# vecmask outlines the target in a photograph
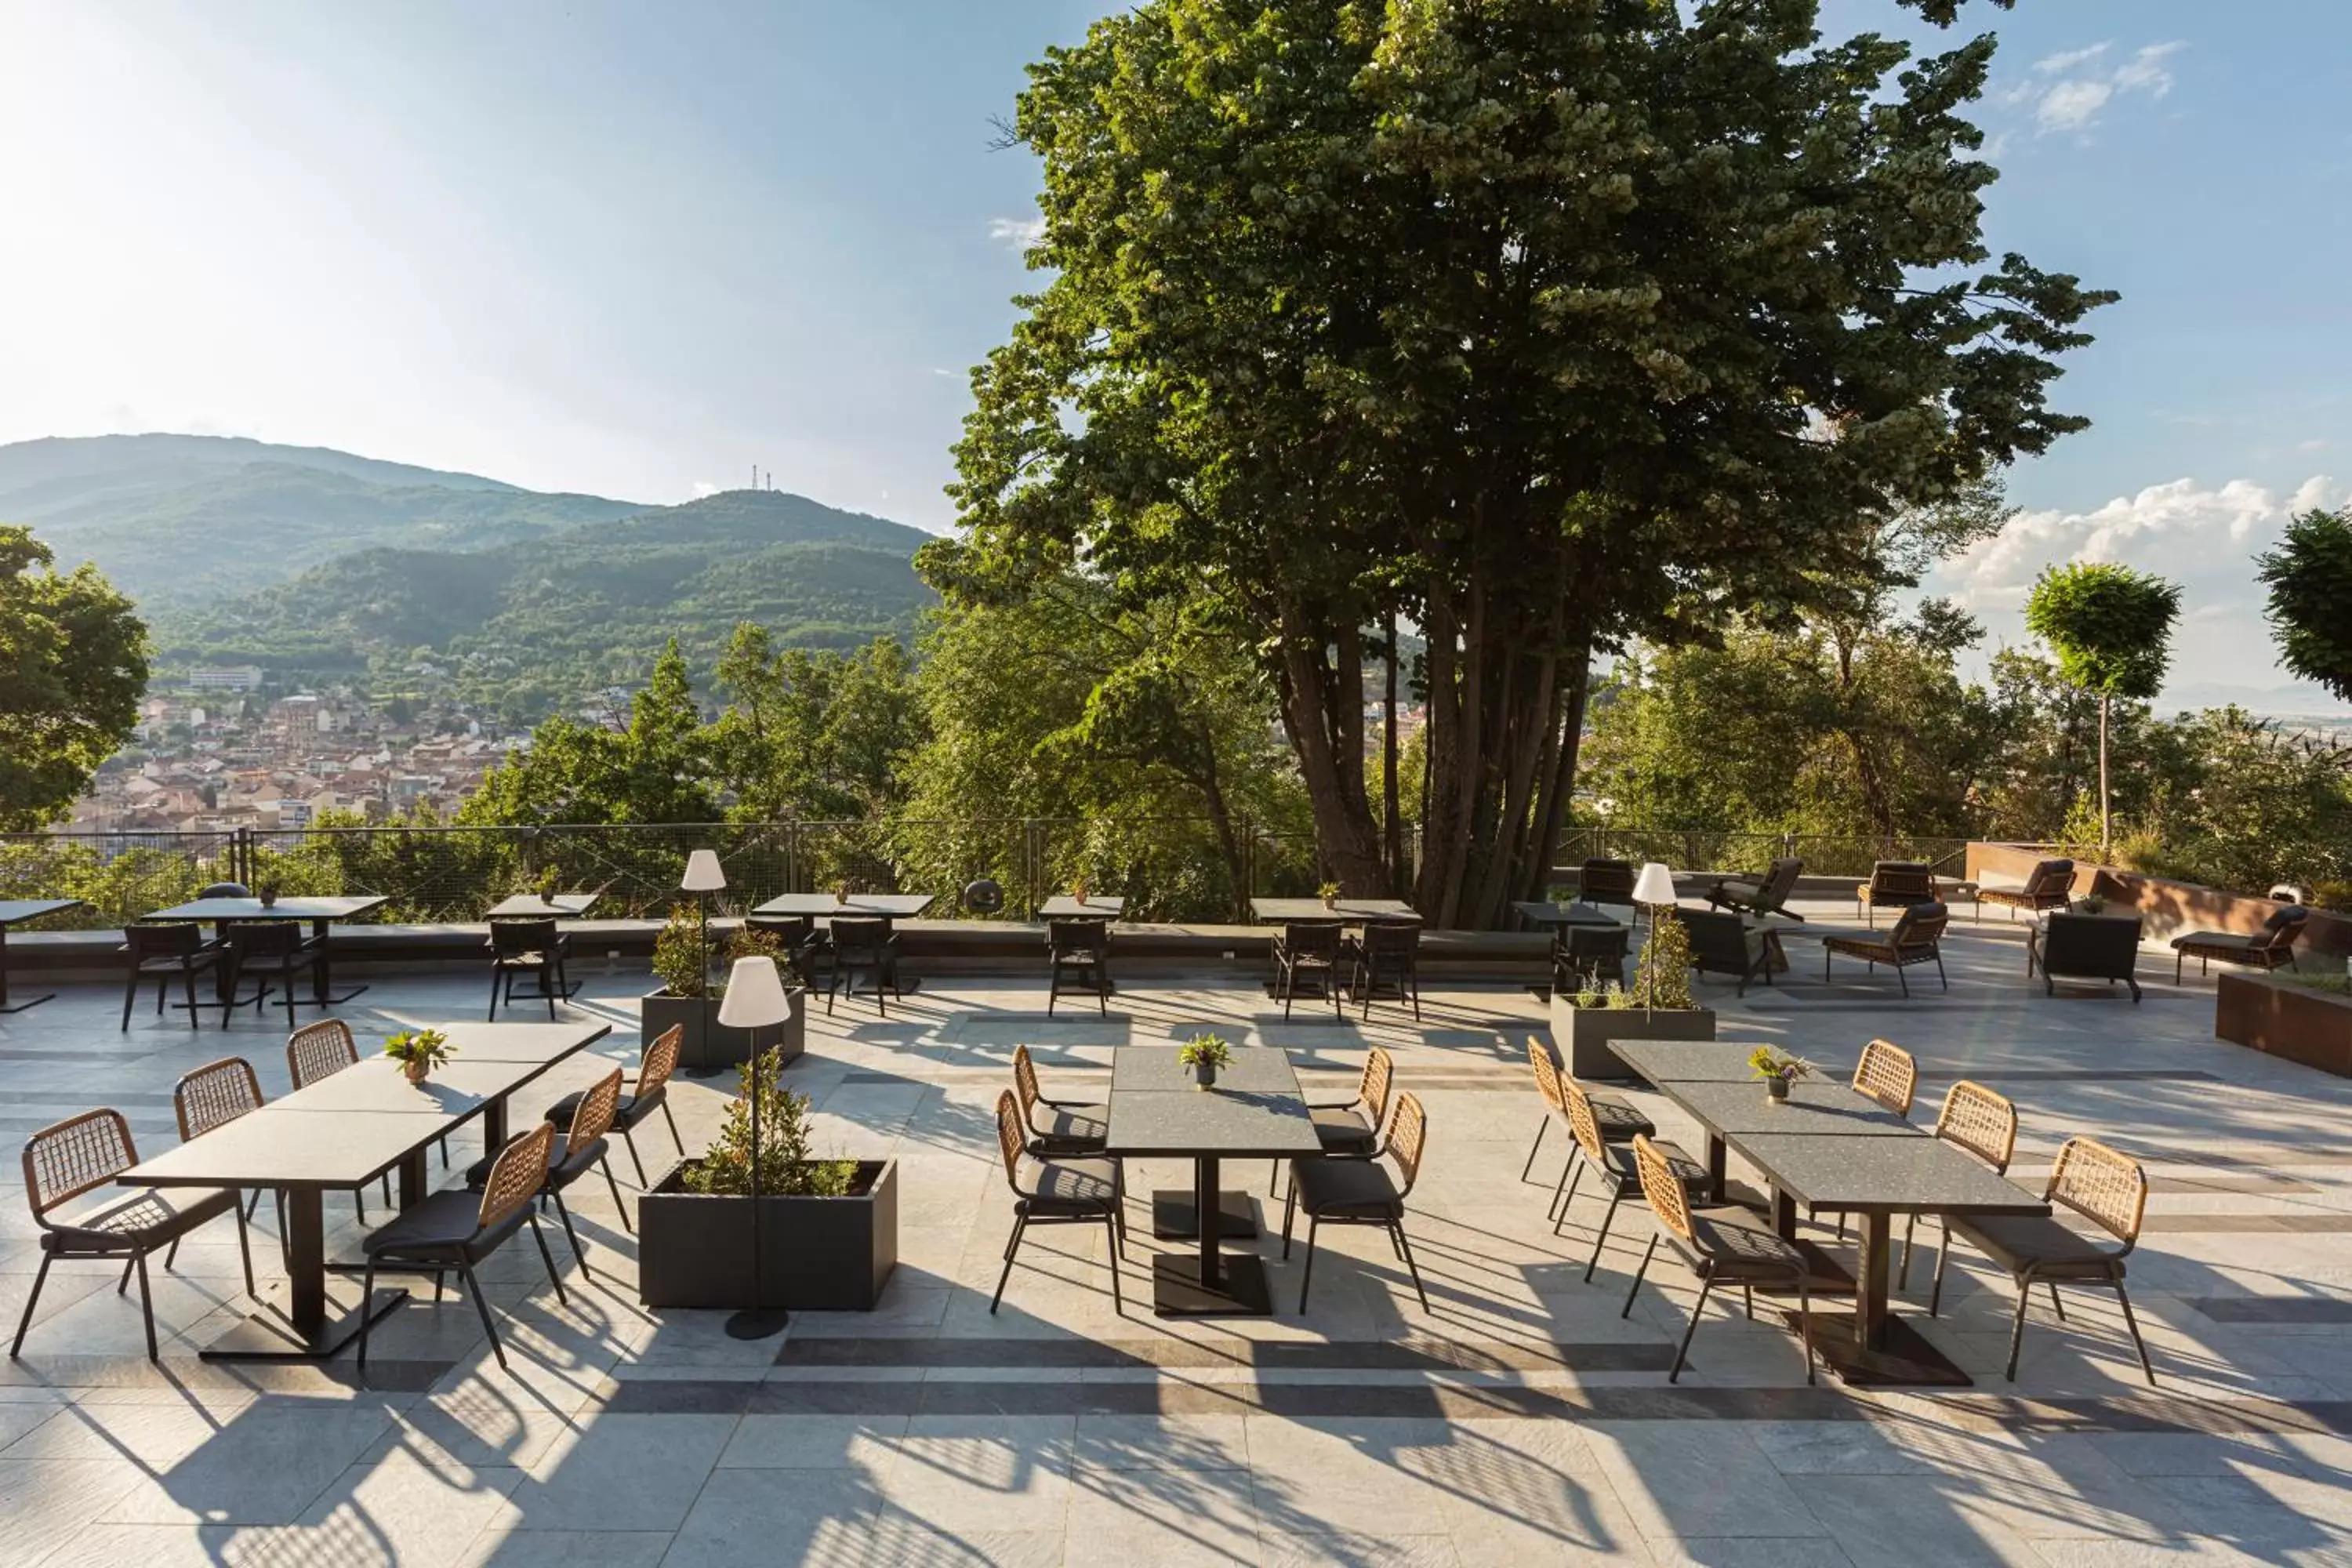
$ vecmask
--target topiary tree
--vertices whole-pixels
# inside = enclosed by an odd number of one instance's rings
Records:
[[[2278,549],[2257,556],[2258,577],[2268,588],[2266,615],[2285,667],[2297,677],[2315,681],[2341,700],[2352,701],[2352,508],[2336,513],[2316,509],[2290,520]]]
[[[2099,708],[2098,758],[2101,854],[2106,856],[2111,841],[2108,736],[2111,702],[2116,697],[2147,700],[2158,695],[2168,665],[2169,635],[2179,610],[2180,587],[2159,577],[2115,563],[2078,563],[2045,568],[2029,596],[2024,617],[2027,628],[2049,645],[2057,657],[2063,679],[2096,697]]]

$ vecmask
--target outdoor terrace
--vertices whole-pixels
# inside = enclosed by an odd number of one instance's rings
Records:
[[[2338,1562],[2352,1552],[2352,1211],[2342,1127],[2352,1083],[2214,1040],[2212,982],[2172,985],[2168,960],[2147,956],[2144,1001],[2026,981],[2023,922],[1991,912],[1947,939],[1949,994],[1848,970],[1822,985],[1815,949],[1792,943],[1792,982],[1765,990],[1700,982],[1728,1037],[1787,1046],[1841,1079],[1876,1035],[1917,1055],[1922,1123],[1958,1077],[2009,1093],[2023,1116],[2014,1180],[2036,1190],[2063,1140],[2092,1132],[2145,1162],[2154,1191],[2129,1283],[2158,1379],[2143,1382],[2111,1295],[2070,1290],[2065,1325],[2037,1301],[2015,1386],[2001,1381],[2013,1291],[1979,1255],[1957,1253],[1939,1320],[1924,1320],[1930,1225],[1901,1304],[1977,1384],[1952,1393],[1873,1394],[1806,1380],[1794,1337],[1718,1293],[1671,1389],[1665,1371],[1696,1292],[1687,1270],[1660,1259],[1626,1317],[1619,1313],[1653,1221],[1629,1203],[1591,1285],[1580,1278],[1602,1207],[1589,1179],[1557,1238],[1544,1213],[1564,1146],[1556,1130],[1525,1183],[1519,1172],[1542,1113],[1524,1057],[1545,1005],[1521,987],[1432,979],[1420,1024],[1392,1003],[1343,1019],[1304,1003],[1292,1021],[1233,970],[1125,976],[1107,1018],[1074,1007],[1047,1023],[1041,973],[935,973],[882,1019],[866,1000],[817,1007],[787,1084],[816,1103],[820,1151],[900,1163],[899,1266],[875,1313],[797,1313],[781,1339],[730,1340],[719,1312],[647,1312],[634,1293],[635,1246],[597,1180],[570,1191],[594,1279],[552,1238],[572,1300],[561,1307],[529,1245],[502,1248],[484,1270],[513,1369],[495,1365],[470,1302],[421,1293],[378,1325],[364,1382],[351,1362],[247,1367],[197,1360],[196,1349],[244,1310],[233,1227],[216,1222],[153,1274],[163,1359],[152,1366],[117,1264],[58,1264],[19,1361],[0,1366],[0,1563],[1720,1563]],[[1017,1044],[1034,1052],[1048,1094],[1099,1098],[1114,1046],[1173,1042],[1203,1026],[1291,1052],[1309,1092],[1344,1097],[1374,1044],[1428,1109],[1429,1151],[1406,1222],[1432,1300],[1425,1313],[1381,1236],[1325,1228],[1308,1311],[1297,1313],[1298,1263],[1260,1240],[1279,1311],[1268,1320],[1160,1321],[1149,1300],[1151,1241],[1139,1194],[1188,1181],[1181,1163],[1130,1163],[1127,1313],[1113,1312],[1099,1230],[1072,1226],[1031,1234],[994,1316],[987,1310],[1012,1216],[991,1113]],[[122,1110],[146,1154],[173,1143],[171,1088],[188,1068],[233,1052],[252,1059],[270,1097],[285,1092],[281,1015],[192,1029],[142,1005],[121,1031],[119,985],[82,984],[0,1024],[0,1128],[11,1141],[95,1104]],[[549,1100],[634,1058],[642,968],[586,963],[567,1016],[609,1019],[614,1034],[529,1091]],[[366,1049],[400,1024],[479,1016],[479,973],[383,976],[344,1010]],[[38,1259],[25,1204],[0,1194],[0,1309],[13,1326]],[[672,1096],[689,1150],[711,1136],[732,1079],[680,1080]],[[1702,1138],[1660,1095],[1630,1093],[1687,1148]],[[329,1198],[331,1252],[357,1246],[350,1202]],[[1276,1226],[1265,1164],[1230,1165]],[[275,1272],[268,1202],[260,1205],[255,1262]],[[481,1152],[468,1130],[451,1169]]]

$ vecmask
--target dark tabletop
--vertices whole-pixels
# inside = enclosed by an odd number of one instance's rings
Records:
[[[345,896],[280,896],[273,905],[265,906],[257,898],[203,898],[146,915],[149,920],[197,921],[283,920],[332,921],[354,918],[375,910],[390,901],[383,895],[349,895]]]
[[[611,1034],[610,1023],[488,1023],[472,1020],[457,1022],[435,1022],[416,1026],[436,1028],[448,1037],[457,1061],[551,1064],[583,1049]]]
[[[1114,1051],[1108,1145],[1113,1154],[1265,1157],[1318,1153],[1321,1149],[1286,1051],[1265,1047],[1235,1049],[1232,1064],[1220,1071],[1216,1088],[1204,1090],[1194,1086],[1191,1069],[1176,1064],[1177,1047],[1126,1047]]]
[[[594,891],[548,894],[520,894],[509,896],[492,907],[485,917],[493,920],[516,919],[566,919],[584,917],[601,899],[601,893]]]
[[[117,1179],[126,1185],[356,1188],[446,1133],[457,1118],[389,1111],[306,1112],[265,1107],[187,1142],[155,1152]]]
[[[1843,1085],[1806,1079],[1792,1086],[1790,1100],[1782,1106],[1770,1103],[1761,1080],[1744,1082],[1666,1079],[1655,1085],[1659,1092],[1720,1134],[1754,1133],[1860,1136],[1927,1136],[1927,1131]]]
[[[544,1067],[529,1061],[454,1060],[434,1069],[424,1085],[410,1084],[398,1065],[385,1057],[370,1058],[270,1103],[272,1111],[338,1112],[357,1111],[465,1116],[489,1100],[509,1093],[536,1078]]]
[[[32,900],[0,900],[0,928],[64,910],[79,907],[84,900],[70,899],[36,899]]]
[[[1816,1208],[1860,1211],[2047,1215],[2048,1205],[1949,1143],[1931,1137],[1906,1139],[1776,1133],[1732,1136],[1726,1141],[1787,1195]]]
[[[1121,1047],[1113,1051],[1112,1091],[1193,1091],[1193,1069],[1177,1061],[1181,1047]],[[1218,1071],[1218,1087],[1250,1092],[1302,1093],[1287,1051],[1276,1047],[1234,1047],[1230,1064]]]
[[[1388,922],[1418,922],[1421,918],[1409,903],[1399,900],[1364,899],[1340,899],[1328,907],[1318,898],[1253,898],[1250,905],[1255,920],[1267,924],[1301,921]]]
[[[1594,904],[1580,900],[1563,904],[1540,901],[1514,902],[1513,909],[1531,923],[1542,926],[1553,925],[1608,927],[1622,926],[1627,923]]]
[[[921,916],[934,900],[934,895],[916,894],[855,893],[846,903],[827,893],[782,894],[759,905],[753,912],[763,915],[806,916],[823,918],[837,915],[911,918]]]
[[[1039,917],[1045,919],[1119,919],[1123,912],[1123,896],[1090,894],[1083,904],[1069,895],[1057,895],[1048,899],[1038,910]]]
[[[1609,1041],[1611,1050],[1653,1084],[1675,1081],[1754,1082],[1759,1096],[1764,1091],[1747,1061],[1757,1047],[1751,1043],[1706,1041],[1665,1041],[1630,1039]]]

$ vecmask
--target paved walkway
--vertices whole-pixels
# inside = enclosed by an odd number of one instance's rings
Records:
[[[1956,1076],[2010,1092],[2025,1117],[2016,1179],[2036,1184],[2065,1136],[2095,1131],[2147,1161],[2156,1189],[2131,1282],[2161,1381],[2142,1382],[2112,1301],[2075,1292],[2065,1326],[2037,1304],[2018,1384],[2001,1382],[2011,1292],[1961,1255],[1931,1335],[1979,1380],[1949,1395],[1865,1395],[1805,1384],[1791,1338],[1714,1302],[1679,1387],[1664,1373],[1696,1291],[1668,1267],[1618,1316],[1649,1222],[1629,1210],[1589,1286],[1580,1278],[1601,1205],[1583,1196],[1557,1240],[1543,1216],[1560,1152],[1555,1133],[1526,1185],[1517,1177],[1539,1114],[1523,1057],[1541,1004],[1501,986],[1433,990],[1418,1026],[1392,1005],[1339,1023],[1306,1006],[1286,1025],[1261,994],[1234,984],[1129,984],[1109,1016],[1044,1020],[1041,983],[934,980],[882,1020],[866,1002],[818,1017],[790,1083],[815,1100],[824,1150],[901,1162],[900,1267],[878,1312],[798,1315],[782,1340],[730,1341],[719,1313],[647,1313],[635,1302],[633,1247],[597,1183],[573,1189],[593,1268],[559,1308],[529,1247],[507,1248],[488,1273],[515,1371],[496,1368],[467,1302],[413,1302],[381,1325],[365,1388],[348,1364],[261,1371],[202,1363],[194,1350],[240,1309],[234,1232],[217,1225],[155,1275],[165,1362],[151,1368],[114,1270],[79,1264],[55,1271],[22,1362],[0,1365],[0,1563],[1083,1564],[1946,1563],[2352,1563],[2352,1144],[2342,1136],[2352,1085],[2212,1040],[2210,984],[2149,983],[2144,1005],[2087,990],[2048,998],[2023,979],[2023,927],[1957,927],[1951,993],[1900,1001],[1890,982],[1820,984],[1816,951],[1792,942],[1796,975],[1742,1002],[1706,982],[1727,1036],[1784,1043],[1842,1073],[1874,1034],[1919,1055],[1923,1121]],[[1175,1040],[1202,1026],[1292,1050],[1310,1087],[1346,1092],[1370,1044],[1386,1045],[1430,1112],[1429,1158],[1410,1225],[1433,1305],[1425,1314],[1381,1237],[1328,1232],[1309,1313],[1297,1315],[1297,1267],[1265,1250],[1283,1313],[1271,1321],[1182,1324],[1112,1312],[1100,1235],[1073,1228],[1032,1236],[997,1316],[986,1310],[1010,1217],[990,1114],[1016,1043],[1036,1051],[1050,1093],[1098,1090],[1113,1044]],[[93,985],[0,1023],[0,1140],[100,1102],[125,1111],[144,1148],[172,1140],[171,1084],[187,1068],[233,1051],[254,1059],[268,1093],[284,1090],[281,1030],[246,1014],[227,1033],[142,1014],[118,1031],[119,991]],[[477,1016],[483,983],[470,976],[379,982],[347,1015],[368,1041],[396,1023]],[[0,1311],[12,1325],[38,1259],[20,1193],[0,1194]],[[577,1010],[615,1022],[607,1057],[632,1058],[642,973],[592,974]],[[715,1079],[677,1093],[688,1146],[708,1139],[722,1106]],[[1130,1303],[1148,1300],[1148,1226],[1137,1225],[1125,1275]],[[584,1058],[546,1084],[549,1099],[603,1070]],[[1143,1166],[1129,1189],[1181,1183],[1182,1169]],[[1925,1247],[1906,1302],[1924,1310]]]

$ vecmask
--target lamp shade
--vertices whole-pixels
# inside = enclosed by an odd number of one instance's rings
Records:
[[[784,984],[772,957],[755,956],[738,959],[733,963],[719,1014],[719,1023],[729,1027],[754,1028],[783,1024],[791,1016],[790,1004]]]
[[[1633,899],[1636,903],[1647,906],[1664,906],[1676,904],[1677,895],[1670,870],[1664,863],[1649,862],[1642,868],[1633,890]]]
[[[704,848],[693,850],[690,854],[679,885],[682,890],[696,892],[719,891],[726,888],[725,877],[715,851]]]

